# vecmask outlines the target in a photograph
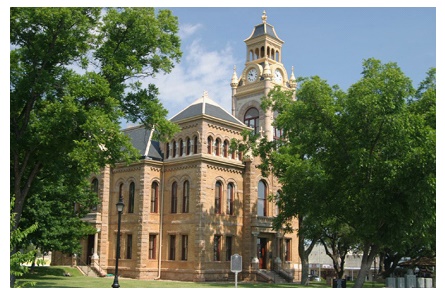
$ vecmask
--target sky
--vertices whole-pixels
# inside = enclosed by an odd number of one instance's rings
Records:
[[[229,111],[231,107],[231,90],[230,83],[235,65],[238,78],[240,77],[246,61],[246,47],[244,40],[249,37],[255,25],[260,24],[263,11],[266,11],[268,23],[274,26],[277,34],[284,42],[282,49],[282,61],[289,75],[293,65],[295,77],[308,77],[317,75],[332,85],[337,84],[345,91],[361,78],[362,60],[373,57],[385,63],[395,61],[405,74],[411,78],[415,87],[424,79],[429,68],[436,67],[436,8],[431,7],[281,7],[165,7],[178,17],[183,57],[169,75],[160,75],[149,81],[156,84],[160,91],[160,99],[169,112],[169,119],[202,95],[205,90],[212,99]]]

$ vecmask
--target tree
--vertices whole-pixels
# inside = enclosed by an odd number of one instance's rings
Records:
[[[159,139],[168,138],[179,128],[166,119],[167,111],[159,102],[157,88],[152,84],[144,85],[143,78],[170,72],[175,62],[179,62],[181,55],[177,18],[168,10],[157,10],[150,8],[123,8],[117,9],[81,8],[10,8],[10,152],[11,196],[16,195],[13,210],[15,220],[13,230],[19,228],[21,217],[30,195],[45,197],[59,196],[56,187],[69,187],[63,193],[86,189],[85,180],[91,173],[95,173],[106,165],[136,160],[138,156],[129,139],[120,130],[120,120],[143,123],[149,129],[155,128]],[[76,194],[69,194],[70,202],[85,202],[84,193]]]
[[[354,286],[361,287],[374,258],[383,247],[394,247],[412,242],[417,238],[430,236],[431,228],[435,226],[435,130],[427,123],[435,111],[428,102],[429,116],[413,112],[408,103],[414,92],[411,82],[395,63],[384,64],[374,59],[366,59],[363,64],[363,77],[343,94],[336,86],[332,87],[317,77],[304,79],[296,94],[297,100],[293,101],[290,95],[274,89],[264,101],[263,106],[270,107],[279,113],[274,125],[283,131],[284,139],[274,142],[260,141],[258,154],[262,157],[261,169],[273,172],[283,186],[283,202],[290,202],[280,206],[284,211],[279,213],[286,216],[301,214],[306,218],[322,222],[335,218],[337,223],[347,225],[350,229],[363,254],[361,269]],[[427,95],[431,101],[432,91],[426,90]]]

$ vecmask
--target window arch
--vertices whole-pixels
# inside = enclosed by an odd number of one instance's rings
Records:
[[[228,140],[224,140],[223,147],[223,155],[226,159],[228,157],[229,149],[229,142]]]
[[[215,214],[221,214],[221,210],[222,192],[222,183],[219,181],[217,181],[215,185]]]
[[[182,212],[184,213],[188,213],[189,212],[190,190],[190,186],[189,181],[185,181],[183,185],[183,208]]]
[[[177,213],[177,183],[176,181],[172,183],[171,200],[171,213]]]
[[[179,144],[179,155],[180,157],[184,155],[184,143],[182,139],[180,139]]]
[[[91,191],[95,194],[97,199],[99,198],[99,183],[97,178],[94,178],[91,183]],[[91,211],[97,211],[97,204],[95,204],[91,206]]]
[[[190,155],[191,149],[191,141],[189,137],[187,137],[186,142],[186,155]]]
[[[233,183],[229,183],[227,189],[227,214],[229,215],[233,215],[234,211],[234,187]]]
[[[166,143],[166,159],[168,159],[170,154],[170,143]]]
[[[257,211],[257,215],[260,216],[267,216],[267,187],[266,183],[262,180],[258,182],[258,196]]]
[[[208,154],[212,154],[213,140],[213,139],[210,135],[207,140],[208,147],[207,145],[208,150]]]
[[[129,194],[128,211],[130,213],[134,213],[135,194],[135,186],[134,182],[131,182],[129,188]]]
[[[158,182],[154,181],[152,184],[151,189],[151,205],[150,212],[152,213],[156,213],[158,212],[158,208],[159,190],[159,186]]]
[[[176,156],[177,149],[177,145],[176,141],[173,141],[173,145],[172,156],[174,159]]]
[[[249,109],[248,109],[244,116],[244,123],[248,126],[253,128],[254,129],[254,133],[257,134],[259,131],[259,110],[253,107]]]
[[[216,156],[220,156],[221,154],[221,139],[217,138],[215,141],[215,154]]]

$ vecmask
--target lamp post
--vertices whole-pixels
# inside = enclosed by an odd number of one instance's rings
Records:
[[[120,194],[119,199],[119,200],[116,204],[116,206],[118,214],[118,229],[117,234],[116,251],[116,255],[115,274],[114,281],[112,285],[112,288],[119,288],[120,286],[118,280],[118,263],[120,255],[120,233],[121,221],[121,217],[124,207],[123,198]]]

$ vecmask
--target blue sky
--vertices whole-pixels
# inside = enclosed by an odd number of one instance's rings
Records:
[[[416,88],[425,77],[428,69],[436,66],[436,7],[358,7],[354,8],[342,7],[217,7],[165,7],[171,10],[179,19],[183,56],[181,61],[169,75],[158,75],[154,81],[160,90],[160,97],[171,117],[202,95],[203,91],[208,91],[210,97],[226,109],[230,110],[231,93],[230,82],[234,65],[239,78],[244,67],[246,55],[246,47],[244,41],[251,33],[254,26],[261,23],[261,14],[266,11],[268,23],[274,26],[279,37],[285,42],[282,49],[282,60],[290,76],[292,65],[296,77],[318,75],[332,85],[338,84],[344,91],[361,78],[362,60],[373,57],[385,62],[396,62],[407,76],[411,78]]]

